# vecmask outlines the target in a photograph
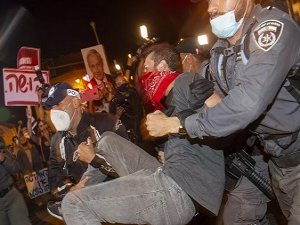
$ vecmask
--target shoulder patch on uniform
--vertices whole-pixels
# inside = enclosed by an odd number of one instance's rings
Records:
[[[268,20],[259,24],[255,29],[253,33],[253,35],[256,45],[264,51],[268,51],[277,43],[281,36],[284,25],[283,23],[277,20]]]

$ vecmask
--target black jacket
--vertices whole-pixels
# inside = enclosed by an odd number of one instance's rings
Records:
[[[91,137],[94,142],[96,140],[95,133],[91,126],[95,128],[99,132],[100,136],[104,131],[113,131],[123,137],[128,139],[127,131],[122,124],[116,131],[115,126],[117,122],[115,117],[108,113],[102,112],[97,113],[83,113],[82,119],[78,125],[77,130],[77,135],[73,137],[66,132],[62,132],[60,131],[55,133],[51,140],[50,156],[49,161],[49,182],[51,190],[63,185],[64,179],[69,178],[73,179],[76,182],[80,181],[81,176],[85,171],[88,165],[80,161],[73,162],[73,155],[79,144],[87,140],[88,137]],[[64,142],[65,154],[65,161],[61,155],[60,146],[62,142],[62,138],[65,138]]]

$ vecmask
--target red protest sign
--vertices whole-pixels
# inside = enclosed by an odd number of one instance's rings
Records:
[[[38,79],[34,70],[22,70],[18,69],[4,68],[3,73],[4,97],[6,106],[19,106],[36,105],[39,103],[38,100],[37,91],[41,85]],[[49,76],[48,71],[42,71],[42,73],[46,83],[49,83]]]
[[[34,66],[39,66],[40,68],[40,49],[36,48],[28,47],[21,47],[19,50],[17,57],[17,68],[20,69],[27,69],[34,70]]]

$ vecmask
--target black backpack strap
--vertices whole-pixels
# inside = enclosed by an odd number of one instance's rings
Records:
[[[193,82],[202,78],[204,78],[208,80],[213,81],[214,79],[210,72],[209,68],[210,66],[210,64],[208,60],[207,60],[203,62],[202,62],[199,72],[200,73],[196,73],[193,75],[193,79],[192,82]]]
[[[290,84],[287,86],[284,87],[289,91],[289,92],[297,101],[300,105],[300,62],[296,64],[290,69],[290,70],[287,76],[287,80],[288,79]]]
[[[299,104],[300,104],[300,95],[294,86],[290,83],[287,87],[286,85],[285,87],[290,94],[296,99]]]

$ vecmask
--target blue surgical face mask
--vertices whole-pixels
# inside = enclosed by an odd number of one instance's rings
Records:
[[[238,30],[242,24],[244,19],[245,13],[246,15],[246,9],[244,15],[237,23],[234,12],[235,10],[234,8],[233,10],[226,13],[211,20],[210,21],[211,27],[212,25],[212,31],[217,37],[226,39],[232,37]]]

